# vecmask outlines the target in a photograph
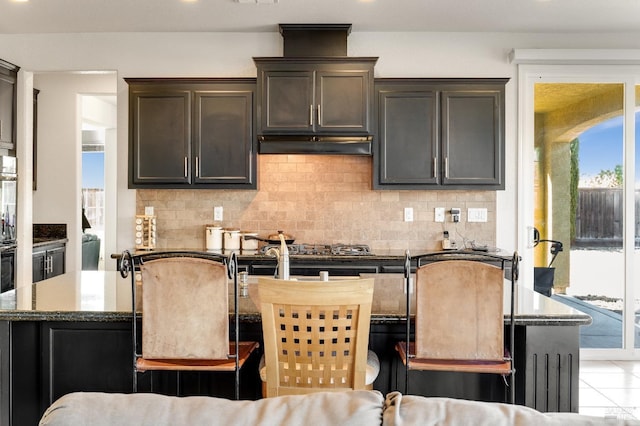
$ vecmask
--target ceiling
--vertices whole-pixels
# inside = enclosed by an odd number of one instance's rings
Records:
[[[351,23],[354,32],[421,31],[448,32],[522,32],[533,33],[640,32],[640,0],[239,0],[77,0],[0,0],[0,34],[35,33],[122,32],[276,32],[278,23]]]

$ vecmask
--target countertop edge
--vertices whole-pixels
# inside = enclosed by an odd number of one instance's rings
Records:
[[[72,322],[116,322],[131,321],[132,315],[128,312],[114,312],[92,311],[79,312],[75,311],[15,311],[11,312],[5,311],[0,311],[0,321],[13,321],[17,322],[28,321],[49,321]],[[589,315],[560,315],[556,316],[542,315],[538,316],[532,315],[516,316],[515,321],[516,326],[520,325],[561,326],[579,326],[591,324],[592,320]],[[371,314],[371,324],[392,324],[405,323],[405,318],[399,315],[381,314]],[[261,322],[260,314],[240,314],[240,322]],[[230,314],[231,319],[234,316]],[[504,322],[507,323],[506,317]]]

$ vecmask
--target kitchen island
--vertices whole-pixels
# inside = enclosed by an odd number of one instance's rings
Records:
[[[74,391],[130,392],[132,388],[131,280],[122,278],[118,272],[85,271],[76,273],[69,273],[0,295],[0,425],[33,425],[46,407],[61,395]],[[590,324],[589,316],[526,288],[518,288],[516,295],[516,382],[518,403],[546,411],[578,411],[579,326]],[[404,389],[402,364],[394,350],[395,342],[404,338],[405,322],[405,299],[402,274],[360,274],[376,278],[371,325],[370,345],[380,358],[381,372],[373,387],[383,392]],[[192,373],[181,376],[180,394],[201,393],[227,397],[232,395],[232,376],[219,376],[214,379],[207,373]],[[255,302],[257,277],[251,275],[248,297],[239,298],[239,311],[241,323],[241,339],[261,341],[260,314]],[[500,401],[505,390],[501,379],[472,375],[464,380],[463,390],[454,389],[453,393],[463,397]],[[241,383],[241,398],[252,399],[260,398],[260,384],[257,368],[260,351],[243,368]],[[420,378],[411,388],[427,395],[451,391],[446,373],[431,379]],[[153,383],[147,378],[139,382],[141,390],[176,393],[175,376],[167,373],[154,376]]]

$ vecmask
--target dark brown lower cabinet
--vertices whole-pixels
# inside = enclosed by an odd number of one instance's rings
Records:
[[[78,391],[117,392],[132,393],[132,338],[130,321],[0,321],[0,424],[10,426],[36,425],[44,410],[56,399],[68,393]],[[516,327],[516,403],[545,411],[578,412],[579,325],[522,325]],[[491,375],[432,372],[410,372],[410,393],[427,396],[444,396],[487,401],[505,402],[508,395],[502,378]],[[202,373],[148,372],[139,375],[139,391],[184,396],[199,394],[233,399],[233,373]],[[405,338],[405,326],[401,321],[378,319],[372,322],[369,346],[379,357],[382,366],[373,387],[384,394],[396,390],[404,392],[405,377],[403,364],[394,348],[396,342]],[[259,348],[241,370],[241,399],[254,400],[262,397],[258,366],[262,352]],[[262,342],[261,323],[255,320],[242,321],[240,332],[242,339]]]
[[[65,273],[66,269],[66,244],[53,244],[51,245],[43,246],[33,249],[32,258],[32,282],[37,282],[60,275]]]

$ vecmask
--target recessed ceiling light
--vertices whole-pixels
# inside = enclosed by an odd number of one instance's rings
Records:
[[[29,1],[30,0],[12,0],[13,2],[20,3],[25,3]]]

